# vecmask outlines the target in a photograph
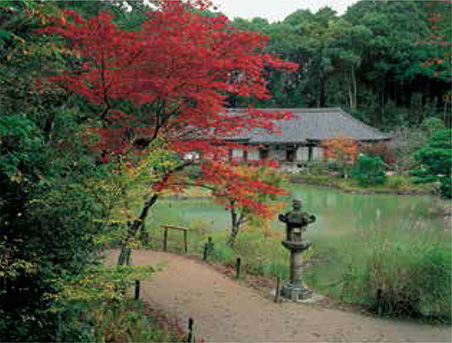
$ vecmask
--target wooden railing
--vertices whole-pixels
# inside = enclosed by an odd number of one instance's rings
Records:
[[[163,228],[164,228],[163,245],[163,251],[167,251],[168,231],[168,229],[178,230],[183,232],[184,240],[184,251],[186,255],[188,252],[188,231],[190,231],[190,229],[173,225],[164,225]]]

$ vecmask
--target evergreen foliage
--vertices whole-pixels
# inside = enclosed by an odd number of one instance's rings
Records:
[[[358,158],[355,165],[353,167],[351,174],[353,178],[357,181],[358,185],[365,187],[370,186],[381,185],[385,183],[386,179],[384,168],[384,163],[380,157],[374,157],[361,154]]]
[[[444,197],[451,198],[452,196],[451,184],[452,152],[452,130],[440,130],[431,136],[426,145],[420,148],[414,155],[415,159],[421,164],[420,169],[413,171],[413,175],[417,178],[415,180],[420,183],[433,182],[439,182],[440,185],[439,190],[440,194]]]
[[[56,87],[49,87],[40,83],[39,79],[47,75],[49,69],[60,69],[73,62],[71,55],[56,39],[36,35],[36,30],[46,25],[51,17],[58,16],[60,10],[55,4],[30,1],[12,1],[0,3],[0,111],[0,186],[1,190],[0,213],[0,333],[1,341],[54,341],[61,338],[61,328],[68,333],[64,338],[67,342],[79,339],[73,316],[61,316],[58,309],[59,298],[68,276],[83,274],[86,268],[91,267],[99,262],[98,254],[103,245],[101,238],[112,229],[103,223],[109,218],[110,210],[105,204],[111,193],[102,188],[102,182],[113,171],[110,165],[96,163],[95,156],[83,140],[86,123],[92,121],[84,103],[77,98]],[[73,306],[79,307],[83,304],[71,302],[65,309],[66,313],[72,312]]]
[[[327,6],[314,13],[309,10],[299,10],[286,17],[283,21],[272,23],[260,18],[249,20],[235,19],[234,23],[239,29],[263,32],[271,38],[267,50],[278,53],[281,57],[300,64],[301,68],[295,74],[283,74],[269,71],[267,79],[274,98],[258,102],[258,106],[285,108],[339,106],[349,111],[355,116],[376,127],[387,130],[406,125],[413,127],[418,126],[424,118],[431,116],[438,117],[450,127],[451,123],[450,78],[451,74],[450,50],[451,32],[451,3],[438,1],[359,1],[348,8],[345,14],[339,15]]]

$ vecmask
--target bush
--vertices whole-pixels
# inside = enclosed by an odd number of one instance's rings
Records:
[[[314,161],[316,162],[308,162],[306,163],[306,167],[307,173],[311,174],[320,175],[326,175],[329,169],[329,164],[322,162]]]
[[[438,131],[445,130],[446,128],[442,119],[435,117],[426,117],[422,122],[419,127],[427,136],[427,137],[431,137],[432,135]]]
[[[389,188],[394,189],[398,189],[415,188],[415,187],[410,181],[409,177],[403,175],[397,174],[389,176],[388,176],[386,180],[386,184]]]
[[[65,309],[60,315],[60,320],[57,325],[58,335],[59,340],[63,342],[176,342],[180,341],[177,337],[179,333],[172,327],[166,328],[154,318],[148,315],[149,311],[141,301],[124,300],[117,302],[100,302],[93,301],[88,303],[80,302],[75,302],[68,304]]]
[[[376,234],[366,243],[371,245],[366,254],[353,257],[346,273],[342,274],[342,300],[354,303],[360,303],[379,314],[400,315],[413,317],[428,316],[442,317],[445,321],[450,321],[451,281],[451,253],[448,247],[437,241],[433,241],[427,237],[420,237],[410,240],[397,234],[393,236]]]
[[[396,161],[395,154],[394,156],[394,151],[389,147],[387,143],[378,143],[374,144],[366,144],[360,148],[360,152],[366,155],[374,157],[380,157],[386,164],[391,165],[395,163]]]
[[[386,179],[384,168],[384,164],[380,157],[373,157],[361,154],[358,159],[352,170],[351,176],[357,181],[358,185],[364,187],[377,185],[381,185],[385,183]]]
[[[428,140],[427,144],[419,149],[414,155],[415,159],[420,162],[421,168],[412,172],[412,174],[416,177],[415,181],[419,183],[438,182],[440,183],[440,192],[443,197],[452,198],[451,184],[452,146],[452,130],[441,130],[443,131],[438,131]]]

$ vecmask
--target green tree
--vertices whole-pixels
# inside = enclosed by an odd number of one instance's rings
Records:
[[[414,155],[415,158],[421,165],[420,169],[413,171],[413,176],[415,176],[415,181],[420,183],[435,182],[439,182],[440,186],[439,190],[441,195],[448,198],[452,198],[451,183],[452,151],[452,130],[442,130],[437,132],[432,136],[431,136],[426,145],[419,149]]]
[[[353,168],[351,173],[352,177],[357,181],[358,185],[365,187],[385,184],[386,178],[384,168],[384,163],[380,157],[374,157],[361,154],[358,158],[356,163]]]
[[[0,119],[0,186],[1,190],[0,213],[0,336],[2,341],[56,341],[58,324],[62,324],[57,314],[50,311],[54,303],[54,296],[59,295],[62,276],[79,274],[86,268],[98,262],[98,253],[102,246],[97,238],[107,229],[100,220],[108,218],[109,212],[99,199],[105,196],[98,183],[111,173],[110,165],[97,165],[93,154],[83,142],[82,133],[91,119],[83,111],[84,104],[74,97],[57,88],[51,88],[39,82],[49,68],[61,68],[71,61],[71,55],[53,38],[36,36],[35,30],[45,26],[51,16],[58,16],[60,10],[52,4],[30,1],[12,1],[0,3],[0,108],[2,112]],[[70,320],[62,325],[72,325]]]
[[[426,117],[422,122],[419,127],[420,130],[425,134],[427,138],[430,137],[438,131],[445,130],[446,128],[444,124],[443,120],[440,119],[436,117]]]
[[[301,65],[297,73],[285,74],[275,71],[268,71],[266,78],[273,95],[272,99],[254,102],[261,107],[307,107],[340,106],[349,110],[354,115],[372,125],[388,130],[409,125],[416,128],[425,117],[435,116],[443,119],[444,123],[450,126],[450,95],[446,94],[450,87],[450,63],[447,57],[450,53],[450,5],[437,2],[399,1],[360,1],[350,7],[344,15],[338,16],[330,8],[324,8],[315,13],[303,10],[292,13],[283,22],[269,23],[260,17],[251,20],[235,19],[233,24],[243,30],[259,31],[269,36],[268,50]],[[239,98],[232,106],[250,104]]]

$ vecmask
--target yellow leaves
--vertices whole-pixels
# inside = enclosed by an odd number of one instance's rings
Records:
[[[21,37],[17,35],[13,34],[11,34],[11,37],[17,42],[15,43],[24,44],[26,43],[25,39],[24,39]]]
[[[274,210],[277,212],[284,210],[284,209],[286,205],[284,202],[276,202],[278,203],[274,203]]]
[[[20,171],[17,171],[17,172],[13,174],[10,178],[11,181],[17,183],[22,183],[25,179],[23,175]]]
[[[35,263],[25,260],[17,260],[9,263],[5,261],[0,260],[0,277],[6,277],[9,279],[14,279],[20,275],[24,273],[32,274],[36,272],[36,267]]]
[[[38,19],[39,23],[43,26],[45,26],[49,21],[49,19],[47,15],[42,11],[38,8],[34,8],[36,9],[32,9],[31,12],[34,17]]]
[[[95,301],[118,300],[124,298],[125,290],[132,285],[135,280],[141,280],[149,278],[155,272],[162,269],[162,264],[155,267],[147,266],[130,267],[132,266],[110,267],[100,266],[92,268],[81,275],[72,276],[72,279],[67,280],[60,285],[62,290],[57,296],[47,293],[46,298],[60,300],[61,302],[77,300],[86,301]]]
[[[128,221],[129,220],[119,219],[105,219],[107,220],[101,219],[94,219],[93,222],[99,222],[111,224],[116,224],[127,223]]]

